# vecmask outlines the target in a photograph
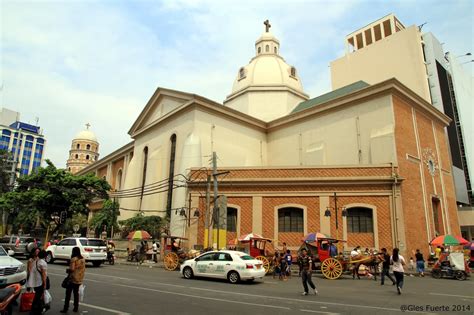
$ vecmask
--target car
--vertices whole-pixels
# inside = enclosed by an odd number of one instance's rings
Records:
[[[41,242],[37,239],[30,236],[6,235],[0,239],[0,245],[4,247],[4,249],[14,251],[14,255],[21,255],[28,256],[34,248],[41,247]]]
[[[99,267],[107,259],[107,247],[104,241],[96,238],[74,237],[70,237],[62,240],[56,244],[48,246],[46,249],[47,255],[45,259],[47,263],[52,263],[56,260],[68,261],[71,259],[72,249],[75,247],[79,247],[81,251],[81,254],[87,262],[91,262],[95,267]]]
[[[0,288],[6,287],[7,285],[19,283],[19,284],[24,285],[26,282],[27,275],[26,270],[26,265],[18,260],[10,256],[15,253],[11,250],[6,250],[0,245]]]
[[[207,252],[195,258],[187,260],[180,265],[180,272],[184,278],[189,279],[196,277],[203,277],[227,279],[230,283],[235,284],[242,280],[252,281],[256,279],[263,279],[266,273],[264,268],[262,262],[250,256],[246,253],[238,251],[226,250],[221,250],[219,251]]]

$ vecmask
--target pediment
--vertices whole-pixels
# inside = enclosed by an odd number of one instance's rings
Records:
[[[132,137],[148,126],[149,126],[168,113],[188,102],[194,98],[192,94],[182,92],[168,89],[158,88],[152,96],[128,132]]]

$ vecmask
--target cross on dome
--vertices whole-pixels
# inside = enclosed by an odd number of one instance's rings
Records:
[[[271,26],[271,25],[268,19],[266,20],[265,20],[263,24],[265,25],[266,32],[269,32],[269,30]]]
[[[85,124],[87,131],[91,125],[88,123]]]

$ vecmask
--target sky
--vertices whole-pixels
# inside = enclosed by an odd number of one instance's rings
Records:
[[[94,1],[90,0],[20,1],[0,0],[1,39],[0,62],[0,106],[20,112],[22,121],[34,123],[37,117],[47,140],[45,156],[60,168],[65,166],[72,140],[89,122],[100,143],[100,156],[105,156],[132,140],[127,132],[158,86],[198,94],[221,103],[230,92],[239,68],[247,64],[254,55],[254,43],[264,30],[263,20],[269,19],[272,25],[271,31],[281,42],[280,52],[287,62],[297,68],[306,93],[314,97],[331,90],[329,62],[344,55],[344,40],[346,35],[390,13],[394,13],[405,26],[425,24],[423,30],[434,34],[446,50],[458,55],[473,51],[473,2],[469,0],[447,1],[424,0],[408,1],[299,1],[246,1],[199,1],[195,0],[161,1]],[[471,79],[473,72],[473,62],[461,65]],[[473,118],[472,107],[468,115]]]

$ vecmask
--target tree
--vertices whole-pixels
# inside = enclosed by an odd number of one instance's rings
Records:
[[[3,150],[0,150],[0,194],[10,191],[10,183],[12,167],[12,160],[11,153],[6,150],[1,149]]]
[[[119,221],[120,225],[123,225],[122,230],[125,235],[132,231],[143,230],[147,231],[153,238],[160,239],[161,229],[167,224],[166,219],[159,216],[145,216],[142,214],[138,214],[138,215],[127,220]]]
[[[117,216],[120,214],[118,210],[119,208],[119,204],[111,200],[104,201],[102,209],[97,212],[91,219],[89,223],[90,228],[94,229],[98,235],[102,231],[104,226],[106,226],[107,231],[108,235],[112,230],[112,226],[115,231],[118,231],[119,227],[117,221]]]
[[[77,176],[67,172],[63,169],[56,168],[51,161],[46,160],[46,167],[41,167],[33,174],[21,177],[17,179],[17,185],[14,191],[6,193],[0,196],[0,209],[14,214],[16,224],[22,224],[24,229],[40,228],[41,227],[46,228],[53,220],[56,226],[52,232],[53,234],[61,228],[65,222],[60,219],[61,213],[65,212],[65,219],[69,218],[78,213],[87,214],[88,210],[87,205],[95,198],[108,199],[107,193],[110,189],[110,185],[104,180],[98,178],[92,174]]]

